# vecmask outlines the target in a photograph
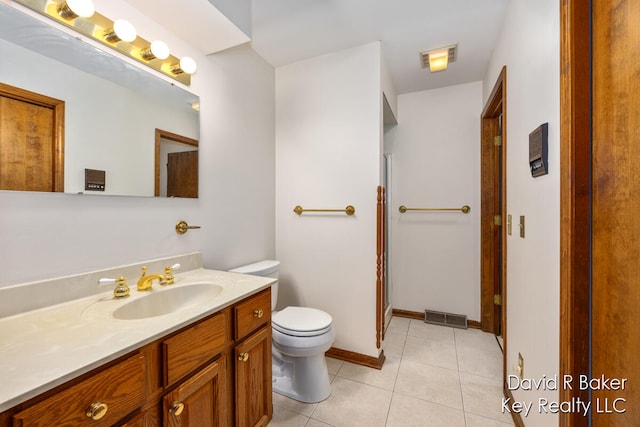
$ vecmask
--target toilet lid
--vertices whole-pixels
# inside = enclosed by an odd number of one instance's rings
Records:
[[[318,335],[331,328],[332,318],[328,313],[318,309],[305,307],[288,307],[273,315],[272,320],[272,326],[277,330],[288,335],[305,336]]]

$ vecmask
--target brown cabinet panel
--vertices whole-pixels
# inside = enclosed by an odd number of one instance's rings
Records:
[[[164,356],[164,387],[170,386],[223,351],[227,342],[228,320],[228,311],[226,310],[186,330],[163,341],[162,345]]]
[[[140,353],[135,355],[98,373],[87,379],[13,416],[14,427],[47,427],[59,425],[88,426],[109,426],[120,420],[143,404],[145,398],[144,389],[144,358]],[[86,413],[92,405],[95,405],[96,413],[106,411],[100,420],[93,420]]]
[[[271,327],[267,326],[254,334],[235,348],[235,352],[236,422],[236,426],[241,427],[266,426],[272,416],[272,397],[271,332]]]
[[[163,415],[165,427],[227,427],[226,401],[224,395],[226,387],[226,357],[221,357],[166,395],[163,400]]]

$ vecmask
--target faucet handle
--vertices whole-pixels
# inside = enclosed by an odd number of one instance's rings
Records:
[[[126,278],[124,276],[120,276],[120,277],[116,279],[110,278],[103,278],[99,279],[98,284],[100,285],[111,284],[115,283],[116,287],[114,289],[114,299],[127,298],[130,294],[130,290],[126,282]]]
[[[162,281],[161,284],[164,285],[174,284],[174,279],[173,270],[178,270],[182,267],[181,266],[178,262],[172,266],[165,267],[164,272],[165,277],[164,278],[164,284]]]

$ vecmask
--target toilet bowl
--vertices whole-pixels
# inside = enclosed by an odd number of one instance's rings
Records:
[[[305,403],[314,403],[327,399],[331,393],[328,371],[324,354],[331,346],[335,338],[335,333],[332,326],[332,318],[328,313],[315,308],[291,306],[279,311],[274,311],[277,302],[278,282],[272,285],[272,369],[273,391]],[[256,263],[230,270],[232,272],[278,278],[279,261],[262,261]]]
[[[312,308],[291,306],[272,315],[272,365],[273,387],[274,391],[302,402],[312,403],[324,400],[332,393],[324,354],[331,346],[336,336],[331,325],[332,320],[330,316],[323,311]]]

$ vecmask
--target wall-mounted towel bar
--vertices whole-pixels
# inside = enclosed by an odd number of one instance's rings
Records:
[[[350,205],[343,209],[304,209],[300,206],[296,206],[293,210],[296,214],[300,215],[304,212],[343,212],[350,216],[354,214],[356,209],[352,206]]]
[[[399,207],[399,212],[404,213],[408,211],[460,211],[466,214],[470,212],[471,208],[467,205],[465,205],[460,208],[408,208],[403,205]]]

